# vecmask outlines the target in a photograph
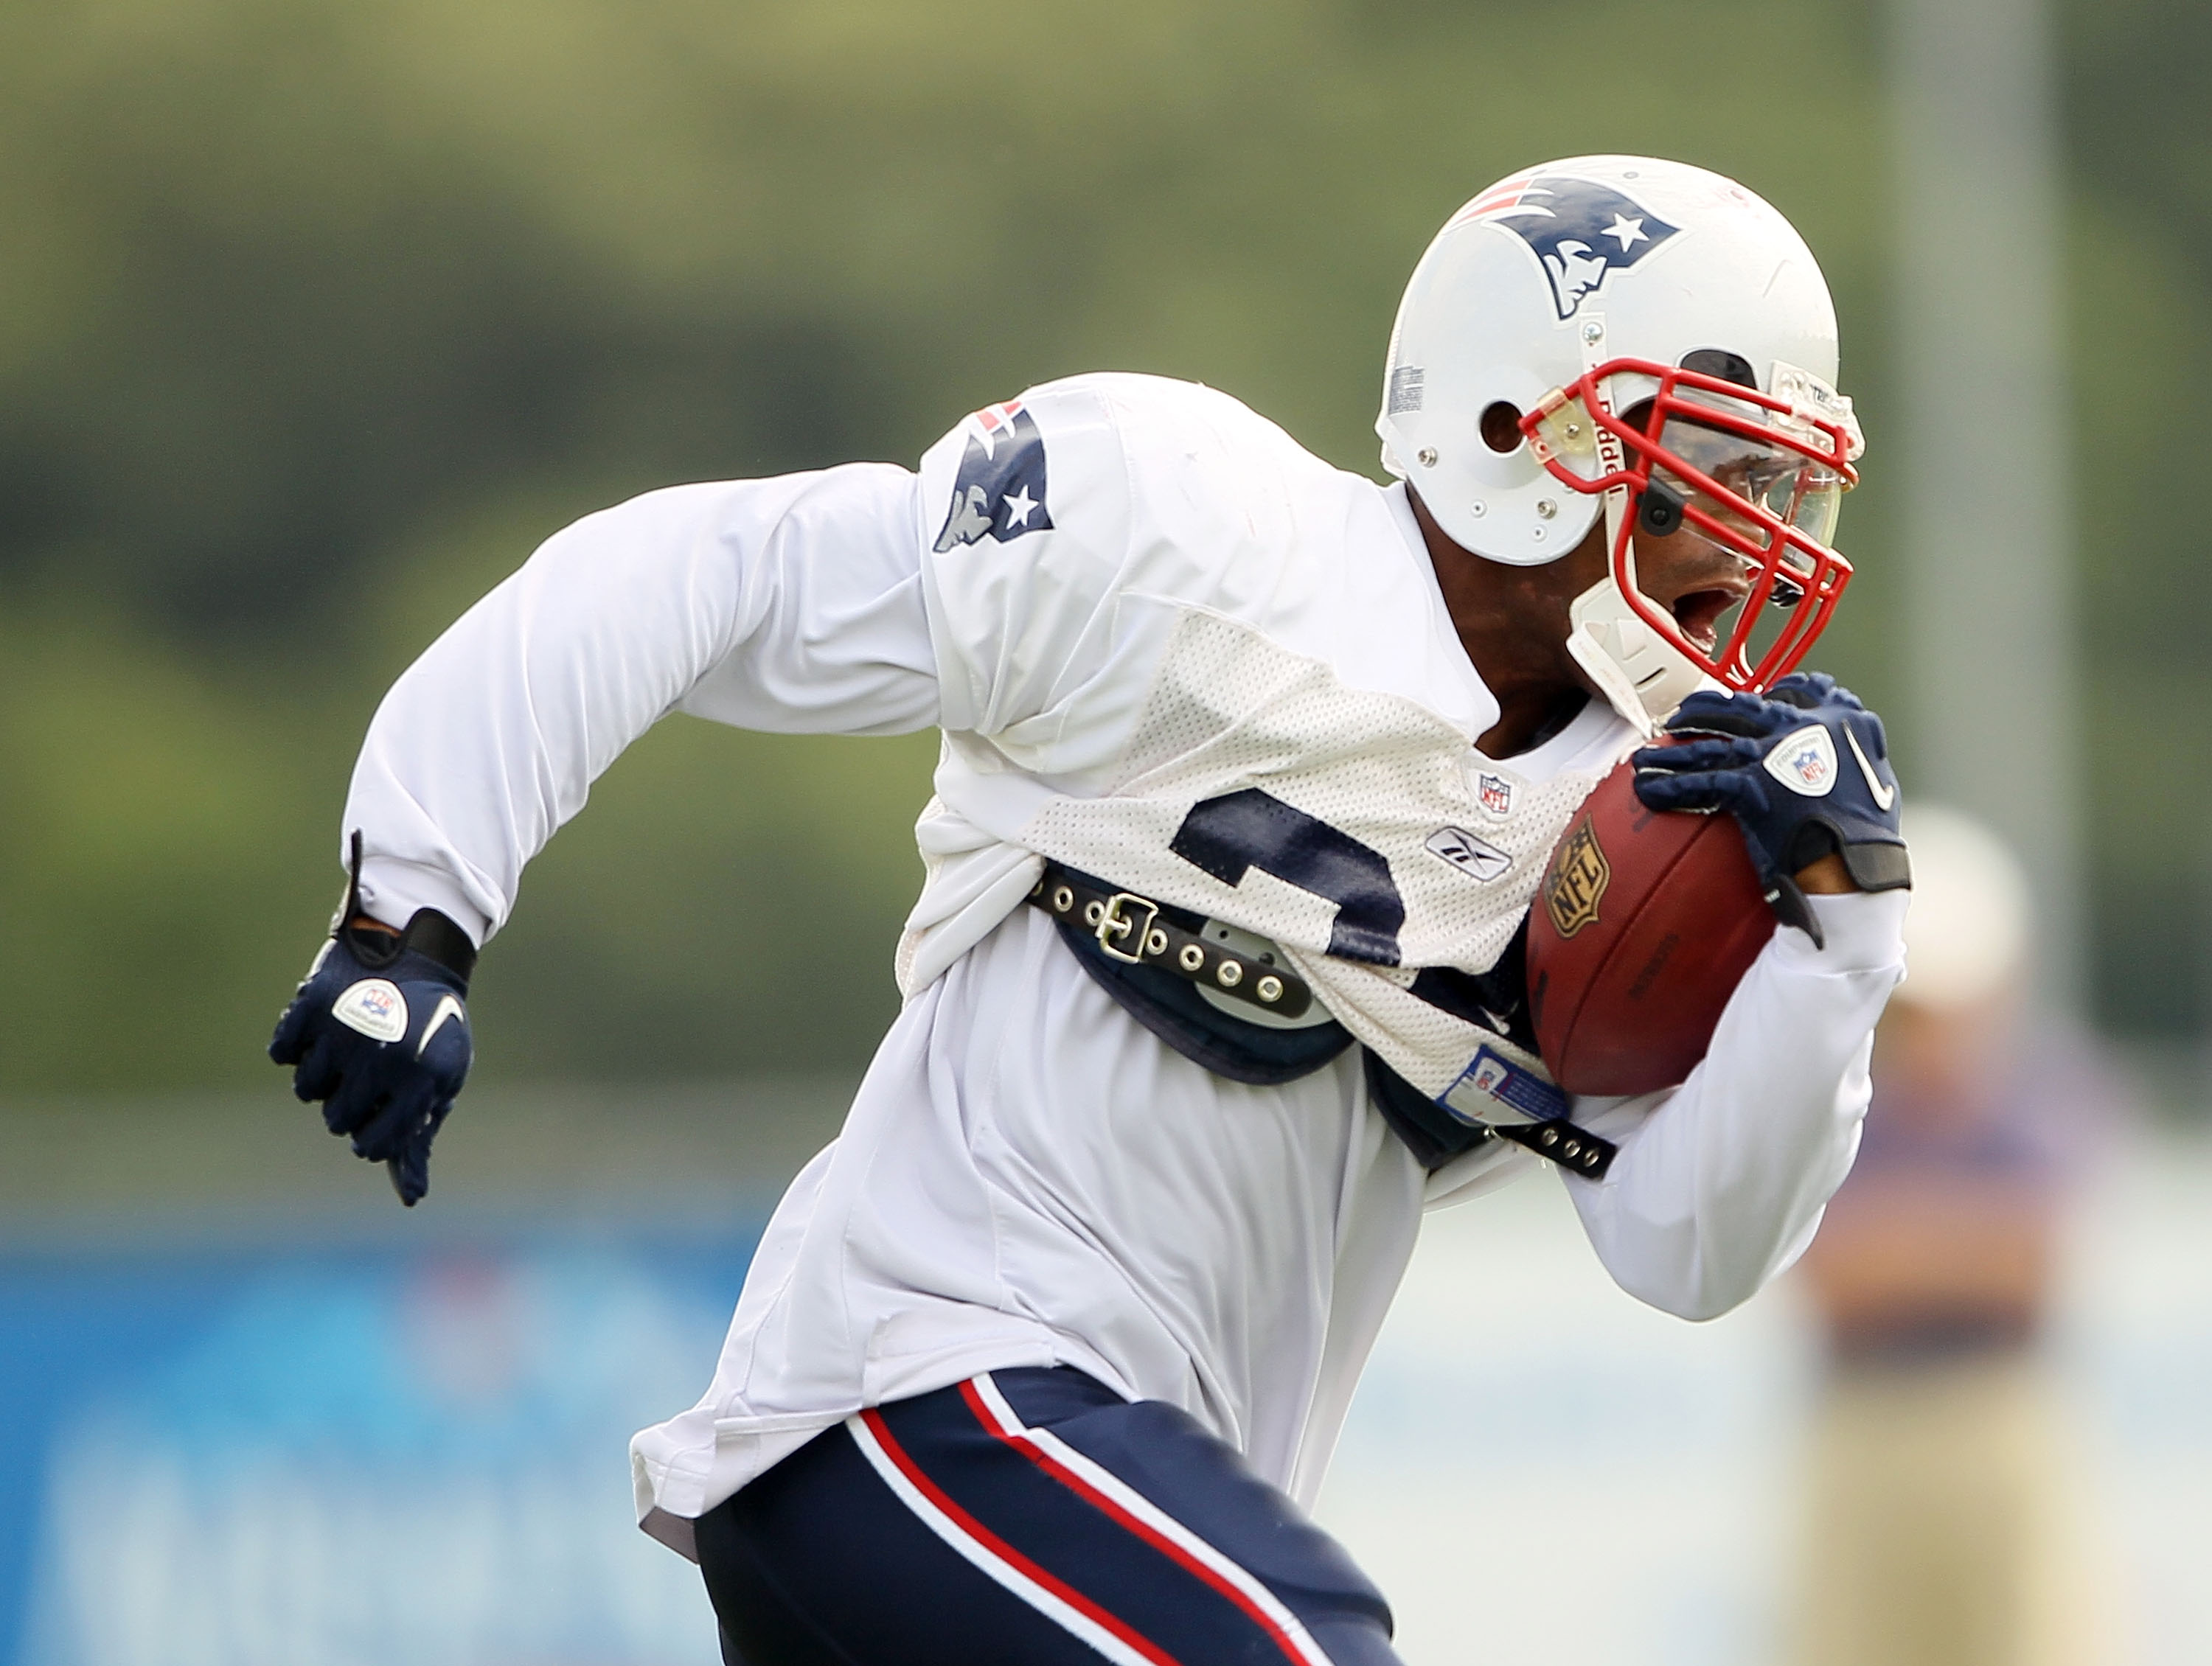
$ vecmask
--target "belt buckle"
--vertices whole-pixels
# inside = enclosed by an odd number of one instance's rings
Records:
[[[1133,893],[1116,893],[1108,901],[1094,933],[1102,950],[1113,958],[1133,965],[1143,962],[1145,942],[1161,909],[1159,905]],[[1132,905],[1145,912],[1141,922],[1123,912],[1124,905]],[[1115,939],[1134,942],[1134,951],[1117,946]]]

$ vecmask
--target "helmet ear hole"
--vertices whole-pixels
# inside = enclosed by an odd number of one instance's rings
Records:
[[[1757,391],[1759,384],[1749,360],[1740,354],[1725,349],[1701,348],[1686,353],[1679,362],[1683,369],[1715,377]]]
[[[1513,453],[1522,446],[1524,439],[1520,427],[1522,414],[1519,408],[1507,400],[1492,402],[1481,413],[1479,421],[1480,432],[1486,445],[1493,451],[1502,455]]]

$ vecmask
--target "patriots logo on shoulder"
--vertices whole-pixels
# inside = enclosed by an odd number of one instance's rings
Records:
[[[1047,508],[1047,460],[1044,442],[1034,420],[1018,399],[975,412],[952,493],[947,518],[933,548],[940,553],[990,536],[1001,542],[1054,526]]]
[[[1536,256],[1550,282],[1559,318],[1569,319],[1613,270],[1631,267],[1679,231],[1611,186],[1566,177],[1533,176],[1507,182],[1468,204],[1452,223],[1493,222],[1519,236]]]

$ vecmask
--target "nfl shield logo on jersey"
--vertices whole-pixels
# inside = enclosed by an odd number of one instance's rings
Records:
[[[1609,185],[1565,177],[1531,177],[1506,182],[1468,206],[1462,220],[1493,222],[1521,237],[1539,260],[1550,282],[1559,318],[1573,317],[1585,297],[1600,288],[1610,271],[1629,268],[1675,234],[1678,230]]]
[[[1764,761],[1765,771],[1792,791],[1805,797],[1823,797],[1829,793],[1837,780],[1838,759],[1833,740],[1826,726],[1809,724],[1786,736],[1771,749]]]
[[[1490,772],[1482,772],[1478,774],[1477,784],[1478,803],[1486,815],[1501,819],[1507,817],[1511,810],[1513,794],[1512,783],[1507,777]]]
[[[1033,417],[1016,400],[975,412],[954,488],[947,518],[933,547],[939,553],[976,542],[987,535],[1001,542],[1053,527],[1046,506],[1047,466],[1045,445]]]

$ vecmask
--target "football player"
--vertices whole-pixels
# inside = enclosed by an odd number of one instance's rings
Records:
[[[281,1023],[271,1053],[412,1204],[470,1057],[465,999],[476,949],[505,922],[523,869],[623,748],[671,710],[764,730],[943,734],[935,795],[917,824],[927,876],[896,957],[904,1002],[834,1142],[793,1181],[765,1233],[706,1396],[633,1443],[644,1527],[702,1564],[730,1659],[751,1664],[1394,1660],[1383,1598],[1306,1516],[1422,1211],[1555,1160],[1599,1258],[1626,1290],[1692,1319],[1733,1308],[1800,1254],[1856,1147],[1870,1031],[1899,968],[1905,861],[1881,724],[1829,679],[1795,672],[1849,577],[1831,527],[1862,447],[1837,375],[1834,314],[1814,257],[1776,210],[1726,179],[1660,160],[1610,155],[1547,163],[1484,191],[1445,225],[1413,275],[1392,338],[1378,427],[1389,486],[1328,466],[1226,394],[1149,376],[1077,376],[974,414],[908,470],[878,464],[653,492],[562,530],[437,641],[390,691],[368,731],[344,815],[352,881],[333,935]],[[1633,750],[1648,805],[1734,814],[1784,923],[1735,992],[1704,1062],[1676,1088],[1631,1100],[1567,1100],[1536,1057],[1521,990],[1522,926],[1547,853],[1594,783]]]

